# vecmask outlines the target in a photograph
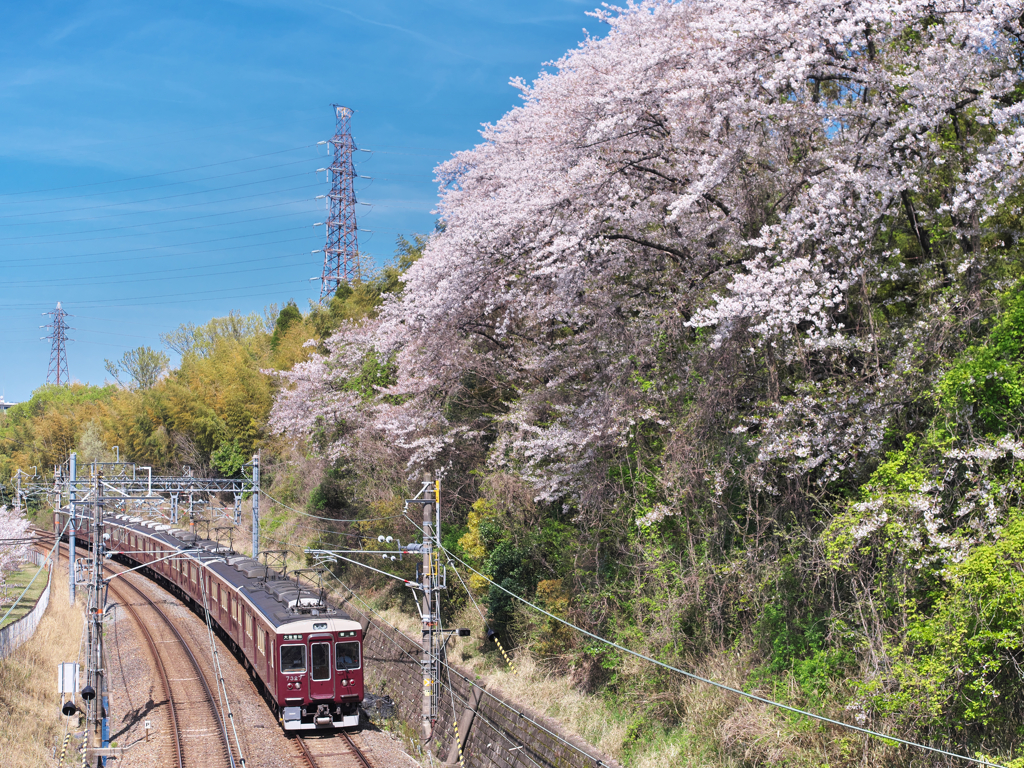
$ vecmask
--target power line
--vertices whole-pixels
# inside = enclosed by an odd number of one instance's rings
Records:
[[[68,223],[82,221],[91,221],[133,215],[162,213],[168,211],[179,210],[204,205],[210,205],[254,198],[272,194],[282,194],[287,192],[315,188],[319,188],[319,184],[311,184],[277,190],[269,190],[264,192],[212,201],[206,201],[177,206],[140,211],[133,211],[73,219],[60,219],[50,221],[0,224],[0,227],[27,226]],[[151,222],[156,225],[161,222]],[[224,215],[222,214],[208,214],[212,215]]]
[[[109,280],[120,275],[98,275],[89,280],[74,277],[45,280],[7,281],[4,286],[17,286],[28,287],[42,285],[50,285],[69,284],[74,286],[103,284],[108,285],[136,282],[145,282],[149,279],[131,280]],[[164,274],[207,268],[211,266],[224,266],[220,264],[214,265],[208,264],[196,267],[180,267],[161,270],[132,273],[129,275],[141,275]],[[212,249],[184,254],[189,256],[207,253],[217,253],[255,247],[251,245],[245,245],[230,248]],[[298,253],[287,256],[276,256],[230,263],[246,263],[291,257],[308,256],[308,253]],[[302,242],[306,238],[293,238],[259,245],[270,245]],[[113,261],[125,261],[131,259],[110,260]],[[229,274],[227,273],[208,273],[212,274]]]
[[[58,262],[66,260],[75,265],[113,263],[121,261],[137,261],[141,259],[157,259],[180,255],[174,253],[119,259],[103,259],[92,261],[81,260],[97,256],[116,255],[126,253],[136,254],[140,252],[166,249],[183,248],[188,246],[251,238],[296,231],[311,228],[309,224],[302,227],[290,227],[266,232],[250,233],[206,240],[118,250],[114,251],[88,253],[77,256],[27,257],[18,260],[0,261],[0,265],[15,268],[34,266],[43,261]],[[215,252],[222,250],[229,250],[233,248],[224,248],[188,252],[181,255]],[[237,246],[241,248],[249,248],[261,245],[288,241],[273,241],[269,243],[259,243]]]
[[[748,699],[823,722],[861,733],[868,736],[898,743],[910,747],[927,751],[993,768],[1007,768],[1000,764],[973,757],[962,755],[846,723],[818,714],[787,705],[712,680],[672,666],[666,663],[632,650],[575,625],[535,605],[507,589],[497,582],[485,576],[446,549],[442,545],[441,550],[449,557],[488,581],[489,585],[497,588],[517,600],[550,618],[591,638],[630,655],[689,678],[735,694]]]
[[[310,285],[308,280],[276,282],[251,286],[237,286],[230,288],[213,289],[206,291],[192,291],[180,293],[132,297],[139,300],[150,299],[160,299],[193,296],[200,294],[216,293],[227,290],[243,290],[257,288],[275,287],[280,288],[290,285]],[[122,299],[120,298],[107,300],[97,300],[85,302],[76,302],[76,306],[89,307],[109,306],[113,307],[132,308],[142,306],[149,306],[153,303],[141,304],[111,304]],[[257,295],[261,296],[274,295],[280,295],[281,291],[279,290],[274,293],[253,294],[236,296],[210,297],[206,299],[196,299],[192,301],[184,301],[179,303],[193,303],[193,301],[203,301],[236,298],[244,298]],[[5,306],[36,306],[34,302],[16,304],[8,304]],[[162,302],[153,302],[158,304]]]
[[[268,166],[263,166],[225,174],[220,174],[172,182],[156,185],[149,185],[117,190],[102,191],[78,195],[71,195],[62,197],[42,198],[35,200],[17,201],[10,203],[2,203],[6,205],[29,205],[39,203],[50,203],[63,200],[74,199],[80,199],[105,195],[115,195],[129,192],[161,188],[165,187],[192,183],[252,173],[311,162],[314,158],[302,158],[304,159]]]
[[[159,222],[125,225],[114,227],[99,228],[58,233],[62,235],[91,234],[98,232],[120,231],[127,229],[137,229],[175,223],[199,220],[215,217],[261,210],[312,201],[312,198],[301,199],[229,211],[187,217]],[[256,219],[248,219],[235,222],[226,222],[187,228],[178,228],[162,231],[131,234],[91,239],[96,240],[114,239],[124,237],[138,237],[154,234],[164,234],[195,229],[203,229],[262,221],[272,218],[279,218],[298,214],[291,212],[271,217],[263,217]],[[4,238],[0,238],[0,243],[26,240],[38,237],[45,237],[54,233],[48,233],[37,235],[26,235]],[[40,244],[59,244],[69,242],[82,242],[86,241],[77,238],[73,240],[49,241]]]
[[[0,193],[0,197],[6,197],[18,195],[33,194],[55,191],[62,191],[68,189],[73,189],[151,178],[213,167],[266,157],[318,146],[315,144],[309,144],[262,154],[185,168],[131,177],[126,177],[106,181],[37,190]]]
[[[110,208],[172,199],[252,186],[277,181],[302,177],[315,173],[315,171],[309,171],[304,173],[292,174],[238,184],[200,190],[196,190],[158,197],[124,201],[94,206],[71,208],[53,211],[49,210],[26,213],[8,214],[0,215],[0,219],[21,218],[59,213],[72,213]],[[129,212],[122,215],[128,215],[132,213],[143,213],[147,211]]]

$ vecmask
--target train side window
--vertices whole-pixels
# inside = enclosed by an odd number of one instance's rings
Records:
[[[282,673],[296,673],[305,672],[305,655],[306,649],[304,645],[285,645],[280,647],[281,667]]]
[[[359,644],[354,642],[340,642],[336,644],[336,669],[340,671],[345,670],[358,669],[360,666],[360,653]]]
[[[271,640],[268,657],[269,661],[270,669],[273,670],[275,665],[274,662],[274,642]]]
[[[266,647],[266,633],[261,629],[258,630],[257,641],[258,650],[261,654],[265,655]]]
[[[245,621],[246,627],[246,634],[251,640],[253,629],[253,616],[247,612]]]

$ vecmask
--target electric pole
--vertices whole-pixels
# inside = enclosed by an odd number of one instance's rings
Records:
[[[69,541],[68,560],[69,574],[69,594],[70,604],[74,604],[76,598],[75,591],[76,583],[75,579],[76,529],[76,491],[77,469],[77,454],[72,451],[69,462]]]
[[[259,552],[259,518],[260,512],[259,508],[260,486],[260,458],[259,451],[252,458],[253,485],[252,510],[252,558],[257,559]]]
[[[86,702],[88,723],[86,749],[89,768],[103,765],[98,751],[104,748],[108,699],[104,666],[103,630],[104,598],[103,566],[105,557],[103,535],[101,494],[103,470],[97,470],[95,479],[92,528],[92,572],[88,605],[89,621],[88,625],[86,686],[82,692],[82,698]]]
[[[422,727],[424,741],[430,739],[436,719],[436,706],[438,673],[434,643],[437,625],[437,614],[435,610],[439,595],[435,590],[433,541],[435,529],[434,522],[434,504],[424,502],[422,520],[422,567],[421,571],[423,595],[421,612],[422,632],[421,644],[422,648],[421,664],[423,677]],[[423,477],[425,490],[432,483],[429,475]]]
[[[427,742],[432,736],[437,721],[441,674],[441,659],[444,654],[448,640],[454,635],[465,637],[470,635],[470,629],[443,630],[440,618],[441,594],[447,587],[447,571],[439,566],[439,554],[441,549],[440,506],[440,484],[427,473],[423,478],[420,489],[414,498],[405,500],[406,510],[411,505],[422,504],[422,543],[410,543],[405,545],[389,536],[378,536],[378,542],[398,545],[396,550],[330,550],[308,549],[304,551],[314,556],[319,562],[343,560],[397,580],[414,590],[420,591],[416,604],[421,616],[421,669],[423,681],[423,694],[421,714],[422,739]],[[393,561],[406,554],[421,554],[415,581],[386,572],[345,556],[351,554],[375,554]]]

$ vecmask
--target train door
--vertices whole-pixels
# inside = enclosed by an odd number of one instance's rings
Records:
[[[309,639],[310,669],[309,683],[311,700],[334,699],[334,682],[332,668],[332,635],[326,634],[324,635],[311,635]]]

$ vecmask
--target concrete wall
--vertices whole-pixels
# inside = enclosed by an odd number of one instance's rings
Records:
[[[618,768],[616,763],[583,742],[565,733],[557,723],[502,697],[496,692],[484,691],[463,755],[463,765],[467,768],[591,768],[600,765]],[[420,649],[418,643],[395,629],[367,615],[350,602],[345,606],[354,619],[371,622],[364,641],[364,653],[367,690],[373,693],[390,695],[398,705],[398,716],[418,734],[420,730],[423,686],[420,665]],[[460,718],[476,684],[463,671],[454,666],[450,668],[451,688],[445,673],[439,704],[439,719],[432,738],[426,746],[443,762],[455,738],[453,722]]]
[[[48,605],[53,568],[50,568],[47,578],[47,586],[41,594],[34,608],[25,616],[0,630],[0,659],[6,658],[25,642],[32,637]],[[38,566],[46,560],[46,555],[30,550],[26,558]]]

